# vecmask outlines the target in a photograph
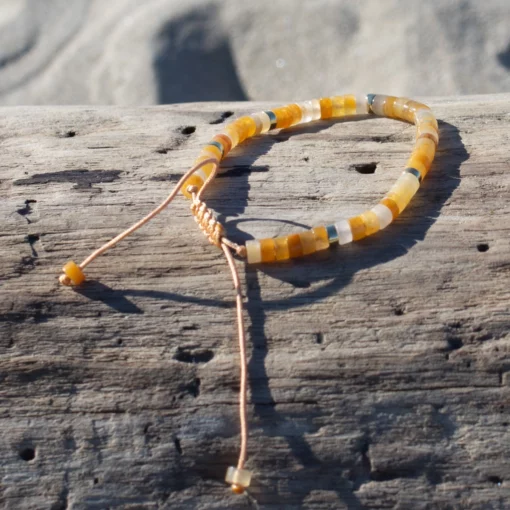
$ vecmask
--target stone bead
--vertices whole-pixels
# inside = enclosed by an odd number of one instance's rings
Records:
[[[331,98],[332,104],[332,116],[333,118],[346,116],[345,115],[345,105],[344,96],[335,96]]]
[[[231,141],[232,149],[236,147],[239,143],[239,135],[237,129],[233,124],[230,124],[225,127],[225,130],[220,134],[222,134],[228,137]]]
[[[415,112],[414,119],[417,125],[425,122],[430,123],[438,130],[438,125],[437,121],[432,113],[428,107],[423,107],[425,108],[420,109]]]
[[[303,255],[303,249],[301,243],[301,239],[299,234],[290,234],[287,238],[289,250],[290,258],[295,258],[299,257]]]
[[[292,116],[292,120],[291,125],[299,124],[302,118],[302,111],[301,107],[297,104],[291,104],[287,106],[289,107],[288,108],[291,112]]]
[[[259,240],[260,241],[261,262],[274,262],[276,259],[275,241],[273,238]]]
[[[360,216],[363,221],[365,225],[365,235],[368,236],[373,234],[380,230],[379,222],[377,214],[370,210],[366,210],[368,211],[363,212]]]
[[[364,115],[369,113],[369,108],[366,94],[361,94],[356,96],[356,114],[360,115]]]
[[[377,216],[379,224],[379,229],[383,229],[390,224],[393,220],[393,214],[391,210],[385,205],[381,204],[378,204],[370,210]]]
[[[353,241],[356,241],[366,237],[366,225],[361,216],[354,216],[356,217],[349,218],[348,221],[351,228]]]
[[[251,264],[260,263],[262,259],[261,255],[261,251],[260,242],[257,240],[248,240],[245,245],[247,253],[247,262]]]
[[[350,224],[347,220],[340,220],[335,224],[336,230],[338,234],[338,242],[340,245],[347,244],[353,241],[353,235],[352,230]]]
[[[397,97],[393,96],[387,96],[385,101],[384,103],[383,110],[384,116],[388,117],[389,118],[395,118],[396,116],[394,110],[394,104],[397,99]]]
[[[286,107],[275,108],[272,112],[275,114],[277,119],[276,126],[277,129],[284,129],[290,127],[292,124],[292,114],[290,110]]]
[[[223,150],[219,149],[216,145],[208,144],[202,149],[201,154],[210,156],[215,157],[220,161],[223,155]]]
[[[419,181],[414,175],[407,173],[403,173],[399,178],[392,188],[390,190],[387,196],[395,201],[399,209],[399,214],[403,211],[419,188]]]
[[[356,97],[353,95],[345,95],[344,98],[344,105],[345,115],[355,115],[356,113]]]
[[[402,97],[397,97],[393,103],[393,112],[395,117],[403,120],[407,120],[407,114],[405,117],[403,112],[408,110],[406,104],[409,100],[408,98]]]
[[[374,98],[371,105],[371,111],[375,114],[379,116],[384,116],[384,107],[386,100],[388,96],[385,95],[381,95],[377,94]]]
[[[424,155],[418,154],[413,153],[407,162],[406,167],[414,168],[418,170],[420,174],[422,179],[426,176],[430,167],[427,160],[422,156]]]
[[[393,220],[397,218],[399,215],[399,209],[397,203],[392,199],[388,197],[384,197],[380,204],[386,207],[391,211]]]
[[[433,126],[429,124],[424,123],[418,125],[416,135],[416,139],[425,138],[430,138],[435,144],[437,148],[439,142],[439,138],[437,130]]]
[[[426,158],[428,162],[428,166],[430,167],[433,161],[435,154],[436,149],[436,145],[434,141],[428,138],[419,138],[416,142],[415,147],[413,152],[420,153]]]
[[[69,261],[63,266],[63,271],[67,277],[71,280],[74,285],[79,285],[85,281],[85,276],[81,268],[73,261]]]
[[[311,254],[316,252],[316,243],[314,234],[311,230],[307,230],[307,231],[299,233],[300,240],[302,249],[303,255]]]
[[[320,102],[321,114],[321,118],[324,119],[328,119],[332,117],[332,102],[330,98],[322,98],[318,101]]]
[[[328,236],[326,228],[324,226],[320,226],[312,229],[312,231],[315,237],[316,246],[316,250],[319,251],[323,250],[328,249],[330,245]]]
[[[274,239],[275,243],[275,253],[277,261],[282,261],[290,259],[290,255],[287,237],[280,237]]]
[[[241,487],[245,488],[249,487],[251,482],[252,472],[248,470],[235,468],[237,467],[230,466],[227,470],[225,481],[230,484],[235,485],[241,486]]]
[[[256,122],[260,123],[260,130],[258,130],[258,124],[257,125],[257,129],[255,135],[260,134],[266,133],[270,130],[271,122],[269,117],[266,112],[259,112],[251,115],[255,120]]]

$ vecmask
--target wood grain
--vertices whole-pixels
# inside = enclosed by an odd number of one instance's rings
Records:
[[[234,497],[222,481],[227,466],[235,462],[238,451],[238,354],[234,322],[233,291],[224,257],[198,231],[184,199],[177,201],[162,215],[88,268],[88,284],[74,291],[57,285],[60,268],[70,257],[77,261],[158,204],[227,117],[276,105],[265,103],[214,103],[142,108],[90,107],[4,107],[0,116],[1,241],[0,246],[0,498],[2,509],[200,508],[501,509],[510,507],[510,339],[509,94],[428,100],[440,120],[441,142],[435,164],[414,201],[394,225],[369,239],[288,264],[248,267],[239,262],[246,294],[249,337],[250,409],[249,468],[255,472],[249,495]],[[250,141],[225,160],[226,173],[215,182],[207,199],[236,240],[280,234],[357,213],[376,203],[400,174],[412,146],[413,127],[394,121],[372,118],[363,121],[326,123],[283,131]]]

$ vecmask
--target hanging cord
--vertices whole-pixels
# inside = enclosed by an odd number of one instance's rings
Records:
[[[214,165],[213,170],[204,183],[200,190],[194,186],[190,186],[187,191],[192,194],[192,203],[190,207],[196,221],[203,232],[211,243],[222,249],[227,260],[236,293],[236,308],[240,355],[240,383],[239,406],[241,437],[240,452],[238,462],[238,469],[243,469],[246,460],[248,431],[247,424],[247,363],[246,342],[243,313],[242,292],[238,273],[232,251],[242,257],[246,257],[246,248],[230,240],[224,236],[224,228],[211,211],[202,200],[202,194],[217,174],[218,168],[218,161],[214,158],[210,158],[196,164],[183,175],[166,199],[158,206],[143,218],[92,253],[79,264],[78,268],[83,269],[99,256],[115,246],[122,240],[140,228],[147,223],[169,205],[189,177],[202,167],[210,164]],[[64,273],[58,280],[65,285],[71,285],[72,280]]]

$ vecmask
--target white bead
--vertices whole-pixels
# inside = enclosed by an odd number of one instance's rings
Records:
[[[390,224],[393,220],[393,215],[390,209],[386,206],[382,204],[379,204],[372,208],[372,212],[374,212],[378,218],[379,222],[380,229],[383,229]]]
[[[264,112],[260,112],[253,114],[252,117],[259,120],[261,124],[261,128],[259,132],[261,133],[265,133],[269,131],[270,129],[271,122],[269,116]]]
[[[369,108],[366,94],[356,95],[356,114],[362,115],[370,113],[369,112]]]
[[[252,473],[251,471],[243,469],[239,469],[232,466],[230,466],[227,470],[225,481],[230,484],[234,485],[239,485],[246,488],[249,487],[251,481]]]
[[[304,101],[306,102],[298,103],[298,105],[302,110],[302,118],[300,122],[301,123],[306,123],[310,122],[313,118],[313,106],[312,101]],[[319,110],[320,108],[320,103],[319,105]]]
[[[319,120],[321,117],[321,112],[320,101],[317,99],[313,99],[312,101],[311,99],[312,109],[312,120]]]
[[[260,242],[256,240],[250,240],[246,242],[247,258],[247,262],[251,264],[257,263],[261,263],[261,251]]]
[[[260,133],[261,133],[262,127],[262,121],[259,115],[257,114],[252,114],[250,117],[253,119],[256,125],[255,134],[256,135]]]
[[[376,95],[372,103],[371,108],[371,109],[373,113],[380,116],[384,116],[384,104],[388,96],[384,95]]]
[[[353,238],[351,226],[347,220],[341,220],[334,224],[337,231],[339,240],[338,241],[340,245],[347,244],[352,242]]]

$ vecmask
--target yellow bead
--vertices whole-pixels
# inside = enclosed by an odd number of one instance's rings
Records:
[[[303,252],[303,255],[311,254],[316,252],[316,243],[314,233],[310,230],[303,232],[299,233],[299,235]]]
[[[239,143],[239,136],[238,132],[237,127],[232,124],[234,123],[230,124],[225,127],[224,134],[230,138],[232,146],[232,149],[238,145]]]
[[[267,239],[260,240],[261,262],[272,262],[276,260],[276,256],[275,241],[272,237]]]
[[[292,115],[292,121],[291,125],[293,125],[297,124],[301,121],[302,117],[302,111],[299,105],[295,104],[289,104],[287,108],[289,109]]]
[[[301,244],[301,240],[299,234],[292,234],[287,237],[290,258],[294,258],[299,257],[303,255],[303,250]]]
[[[313,234],[314,233],[316,244],[316,250],[319,251],[324,250],[329,248],[329,239],[327,231],[324,226],[320,226],[312,229]]]
[[[219,148],[214,145],[207,145],[202,149],[201,154],[203,155],[207,155],[210,157],[214,157],[218,159],[218,161],[221,160],[223,153]]]
[[[348,95],[344,96],[344,105],[345,115],[355,115],[356,113],[356,97],[353,95]]]
[[[276,260],[279,261],[288,260],[290,257],[290,255],[287,237],[280,237],[274,239],[275,244],[275,248]]]
[[[434,158],[436,149],[436,145],[433,140],[426,138],[419,138],[416,142],[414,152],[423,154],[429,163],[429,167],[430,167]]]
[[[368,236],[380,230],[379,220],[376,214],[372,210],[368,210],[363,213],[360,216],[365,224],[365,235]]]
[[[252,473],[251,471],[244,469],[240,469],[230,466],[227,470],[225,481],[228,483],[232,484],[232,488],[234,492],[238,493],[238,487],[243,488],[243,489],[249,487],[251,481]]]
[[[409,203],[412,198],[415,194],[419,187],[419,181],[414,175],[407,173],[403,173],[399,178],[387,195],[387,197],[393,199],[399,208],[399,213],[401,213]]]
[[[332,117],[340,117],[345,116],[345,107],[344,96],[335,96],[331,98],[332,106]]]
[[[352,231],[352,237],[353,241],[356,241],[366,237],[366,225],[361,216],[357,216],[348,219],[348,221]]]
[[[260,242],[257,240],[248,240],[245,245],[247,254],[247,261],[249,264],[260,263],[261,261],[261,253]]]
[[[320,100],[321,116],[322,119],[328,119],[332,117],[333,108],[332,107],[332,102],[330,98],[321,98]]]
[[[387,96],[384,103],[383,108],[384,115],[389,118],[394,118],[396,117],[394,109],[394,104],[397,99],[397,97],[393,96]]]
[[[277,120],[276,123],[276,128],[278,129],[282,128],[282,129],[290,127],[292,124],[292,114],[290,110],[286,107],[276,108],[272,110],[275,115]]]
[[[85,276],[81,268],[73,261],[68,261],[63,268],[63,271],[67,277],[71,280],[74,285],[79,285],[85,281]]]
[[[385,206],[390,210],[392,214],[393,220],[397,218],[400,212],[398,206],[394,200],[390,198],[386,197],[380,202],[380,203]]]

